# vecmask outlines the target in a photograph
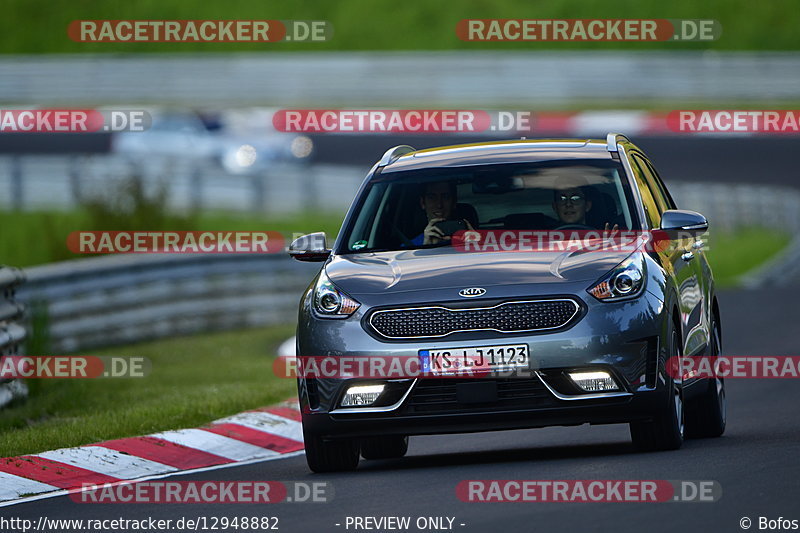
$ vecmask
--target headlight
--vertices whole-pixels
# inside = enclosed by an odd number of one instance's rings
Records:
[[[600,300],[607,301],[611,301],[638,296],[644,286],[645,274],[645,269],[643,255],[637,252],[627,259],[605,276],[598,282],[587,290],[591,295]]]
[[[335,317],[344,317],[352,315],[360,306],[359,303],[342,292],[334,286],[323,271],[320,275],[315,287],[313,298],[313,303],[315,311],[322,316]]]

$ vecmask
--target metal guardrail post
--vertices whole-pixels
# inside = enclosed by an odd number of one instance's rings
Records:
[[[25,307],[15,299],[15,287],[25,280],[25,274],[19,269],[0,265],[0,364],[5,357],[21,355],[23,342],[26,338],[26,331],[24,326],[18,322],[22,318]],[[22,381],[7,379],[0,377],[0,409],[17,398],[23,398],[27,396],[27,388]]]
[[[11,205],[13,210],[22,210],[24,206],[23,174],[21,156],[17,155],[13,155],[10,160],[11,170],[10,174],[11,180],[11,195]]]
[[[252,204],[251,209],[254,214],[262,214],[265,210],[265,202],[266,196],[264,178],[261,174],[254,174],[251,178],[251,191],[252,193],[251,198]]]
[[[74,156],[69,158],[68,169],[68,173],[70,184],[70,188],[73,199],[76,205],[80,203],[83,199],[83,191],[79,161],[77,157]]]
[[[191,174],[190,181],[190,185],[191,207],[195,212],[199,212],[203,207],[203,172],[200,166],[196,166]]]
[[[319,207],[320,204],[318,194],[318,180],[320,177],[316,174],[312,168],[308,168],[301,172],[300,179],[298,182],[302,188],[300,192],[304,209],[311,211],[316,211]]]

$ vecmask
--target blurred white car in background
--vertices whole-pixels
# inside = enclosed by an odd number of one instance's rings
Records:
[[[153,125],[145,131],[115,132],[112,142],[112,152],[125,155],[169,157],[175,159],[189,158],[195,161],[207,159],[217,163],[226,171],[233,174],[248,174],[261,172],[276,164],[306,164],[313,150],[313,142],[306,136],[276,131],[272,124],[273,109],[253,108],[229,111],[197,113],[190,111],[162,110],[149,110]]]

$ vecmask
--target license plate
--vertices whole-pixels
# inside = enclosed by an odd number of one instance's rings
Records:
[[[452,348],[441,350],[419,350],[419,356],[423,372],[435,375],[444,375],[480,373],[511,370],[529,366],[529,354],[528,345],[508,345],[456,348]]]

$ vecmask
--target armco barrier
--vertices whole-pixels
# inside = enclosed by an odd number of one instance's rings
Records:
[[[5,55],[0,58],[0,102],[75,107],[103,104],[161,104],[174,101],[192,107],[261,105],[281,107],[397,108],[425,106],[449,109],[471,105],[499,107],[527,104],[541,109],[573,106],[575,102],[606,104],[610,102],[633,101],[662,106],[664,102],[689,101],[712,105],[722,101],[796,101],[800,91],[800,58],[795,52],[639,51],[567,51],[551,52],[462,50],[434,52],[282,52],[214,54],[101,54]],[[159,84],[139,82],[157,79]]]
[[[282,254],[268,255],[164,255],[158,254],[99,257],[58,263],[26,269],[28,282],[19,292],[19,298],[31,308],[31,321],[44,329],[50,353],[64,353],[91,348],[201,332],[290,323],[295,320],[299,296],[321,265],[299,263]]]
[[[15,289],[26,278],[21,270],[0,265],[0,362],[4,357],[22,354],[22,344],[26,338],[26,330],[20,322],[25,308],[15,297]],[[27,389],[22,381],[0,378],[0,407],[4,406],[17,397],[23,397],[27,395]]]

